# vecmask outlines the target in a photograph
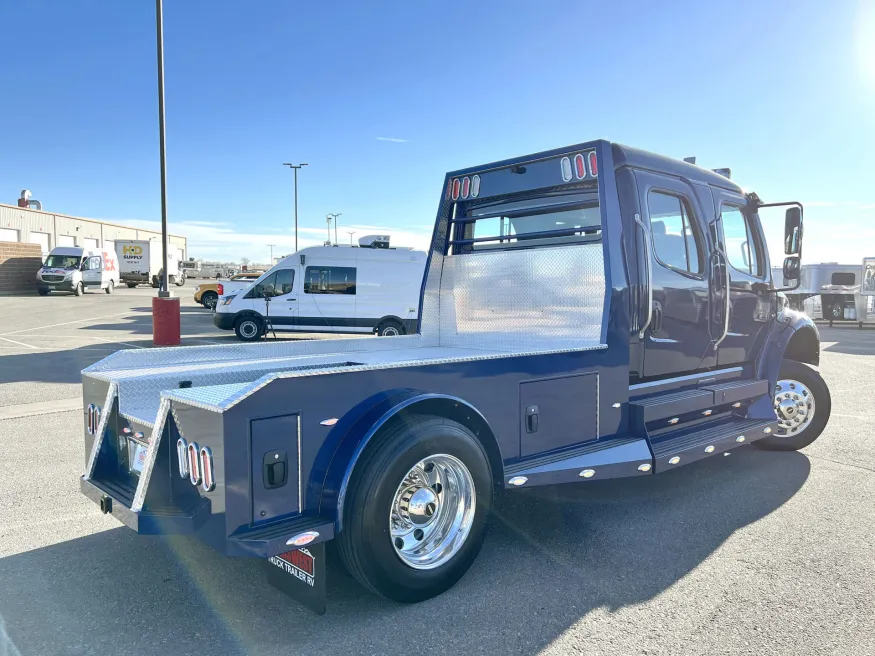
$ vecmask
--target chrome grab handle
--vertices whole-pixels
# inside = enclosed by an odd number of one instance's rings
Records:
[[[728,262],[725,254],[721,250],[717,250],[721,264],[726,272],[725,289],[724,327],[722,336],[714,344],[715,351],[720,344],[727,336],[729,331],[730,313],[730,302],[731,298],[730,287],[730,276]]]
[[[647,319],[639,331],[639,338],[643,338],[652,321],[653,313],[653,288],[651,262],[652,245],[649,231],[647,227],[641,219],[639,214],[635,214],[635,221],[641,229],[644,236],[645,244],[645,257],[644,257],[647,281]]]

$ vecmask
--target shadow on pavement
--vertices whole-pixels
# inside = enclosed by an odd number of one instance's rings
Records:
[[[535,653],[596,608],[614,609],[654,598],[713,555],[733,533],[779,508],[799,490],[809,475],[809,461],[800,453],[774,453],[743,447],[727,458],[714,458],[658,476],[516,491],[499,498],[490,535],[478,560],[458,585],[440,597],[417,605],[401,605],[370,595],[335,564],[330,567],[328,614],[318,618],[266,584],[259,561],[226,558],[190,539],[145,537],[120,528],[2,559],[0,563],[0,610],[10,637],[23,653],[46,654],[113,653],[288,654]]]

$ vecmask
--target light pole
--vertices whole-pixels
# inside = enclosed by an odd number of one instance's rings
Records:
[[[295,251],[298,252],[298,221],[297,198],[297,176],[298,170],[309,164],[303,163],[297,165],[289,163],[282,164],[291,168],[294,172],[294,205],[295,227]]]
[[[353,243],[353,235],[356,234],[356,231],[347,231],[350,237],[350,244],[352,247]]]
[[[335,239],[334,241],[336,245],[338,243],[337,234],[337,217],[341,215],[343,213],[335,213],[333,214],[329,214],[325,217],[327,218],[332,216],[334,220],[335,232]],[[330,239],[330,234],[329,236],[329,241]]]
[[[326,217],[327,229],[328,239],[326,245],[331,245],[331,227],[332,215],[328,214]]]
[[[161,205],[162,255],[162,272],[158,296],[162,298],[169,297],[167,254],[168,246],[167,219],[166,186],[165,118],[164,84],[163,43],[163,13],[162,0],[156,0],[157,63],[158,85],[159,152],[160,170]]]
[[[273,255],[272,255],[274,244],[266,244],[268,245],[270,249],[270,254],[269,267],[270,269],[273,265]]]

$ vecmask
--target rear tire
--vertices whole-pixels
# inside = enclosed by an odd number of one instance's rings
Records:
[[[105,289],[105,293],[108,294],[112,294],[114,289],[114,281],[110,280],[107,285]]]
[[[137,285],[137,283],[133,282],[130,282],[126,283],[126,286],[131,289],[135,288]]]
[[[414,415],[398,421],[381,433],[379,441],[365,451],[354,470],[347,493],[343,527],[338,537],[338,550],[347,569],[365,588],[395,601],[410,603],[426,600],[448,590],[464,575],[476,558],[485,539],[493,492],[492,472],[483,446],[469,430],[456,422],[439,417]]]
[[[185,282],[185,277],[183,276],[178,276],[176,280],[176,286],[180,287],[184,286]]]
[[[827,424],[831,411],[831,398],[829,390],[819,373],[808,365],[792,360],[784,360],[781,366],[776,393],[776,409],[781,425],[774,435],[752,443],[759,448],[767,450],[788,451],[799,450],[811,444],[820,436]],[[787,416],[785,411],[778,407],[779,402],[788,403],[793,410],[792,416]]]
[[[246,315],[235,320],[234,328],[236,335],[241,341],[250,342],[258,340],[262,335],[264,331],[264,323],[259,317],[252,315]]]
[[[377,325],[376,334],[382,337],[399,336],[405,333],[400,323],[394,320],[386,320]]]
[[[211,310],[215,308],[217,304],[218,300],[218,294],[214,292],[205,292],[201,298],[201,304],[206,308]]]
[[[78,282],[80,283],[77,283],[75,287],[74,286],[73,294],[78,297],[83,295],[85,290],[84,288],[84,284],[82,282]]]

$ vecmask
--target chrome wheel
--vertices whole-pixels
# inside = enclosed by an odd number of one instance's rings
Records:
[[[782,436],[797,435],[810,425],[815,413],[815,398],[807,386],[795,380],[779,380],[776,386],[774,404],[779,426],[778,435]]]
[[[461,460],[446,454],[437,454],[423,459],[409,470],[398,487],[391,504],[389,517],[390,533],[394,548],[401,561],[415,569],[433,569],[449,561],[461,548],[469,534],[476,510],[476,497],[473,479],[468,469]]]

